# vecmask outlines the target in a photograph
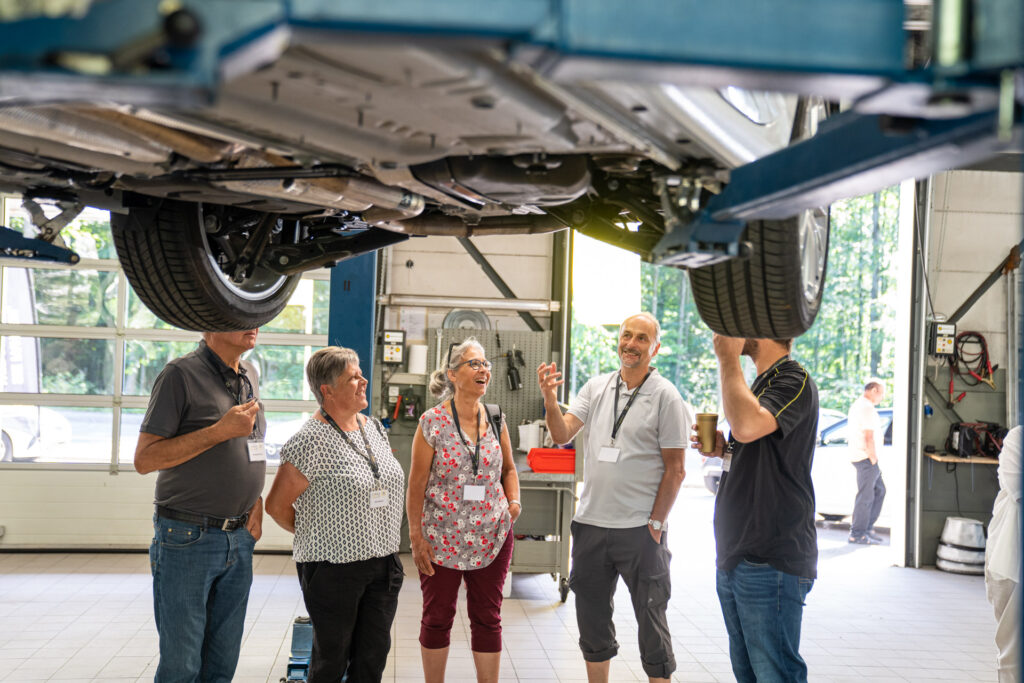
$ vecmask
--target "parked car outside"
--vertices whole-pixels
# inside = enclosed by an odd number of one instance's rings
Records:
[[[702,466],[702,475],[705,486],[711,493],[716,494],[720,483],[722,468],[722,458],[705,456]],[[817,429],[819,440],[823,432],[839,422],[845,422],[847,416],[840,411],[826,408],[821,408],[819,414]],[[728,435],[730,426],[726,420],[720,420],[718,426],[719,430]]]
[[[39,458],[45,449],[70,442],[72,429],[68,420],[56,410],[47,407],[9,405],[0,407],[0,462],[29,462]]]
[[[817,513],[828,521],[839,521],[853,513],[854,501],[857,492],[856,471],[851,463],[847,420],[844,418],[829,428],[821,431],[812,466],[812,479],[814,486]],[[883,475],[896,466],[892,438],[893,408],[882,408],[878,410],[884,436],[883,445],[878,455],[879,465]],[[883,518],[876,526],[888,527]]]

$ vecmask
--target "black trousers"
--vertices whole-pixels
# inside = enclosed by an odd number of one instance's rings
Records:
[[[886,491],[878,464],[871,464],[867,458],[853,463],[857,472],[857,482],[858,490],[855,500],[851,528],[851,535],[857,537],[862,536],[873,528],[880,514]]]
[[[340,683],[347,671],[347,683],[380,683],[391,645],[390,635],[404,574],[398,554],[385,557],[340,564],[325,562],[297,563],[297,571],[304,600],[313,628],[313,643],[308,682],[313,683]]]
[[[667,607],[671,591],[669,568],[671,555],[667,547],[667,532],[663,532],[660,545],[653,540],[647,526],[619,529],[609,529],[575,522],[571,523],[572,541],[572,567],[568,583],[576,596],[576,613],[580,636],[579,643],[585,662],[600,662],[612,659],[618,652],[615,627],[612,620],[615,588],[621,575],[629,591],[638,625],[637,633],[642,666],[649,677],[670,678],[676,667],[667,620]]]

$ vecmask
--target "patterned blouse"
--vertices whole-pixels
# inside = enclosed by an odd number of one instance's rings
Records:
[[[473,477],[473,446],[466,434],[458,435],[446,401],[425,412],[420,419],[420,427],[426,442],[435,450],[425,493],[422,520],[423,536],[431,543],[437,564],[454,569],[469,570],[487,567],[500,551],[511,528],[511,517],[501,481],[503,463],[499,435],[495,435],[491,422],[485,414],[486,430],[480,441],[479,473]],[[484,490],[483,500],[463,500],[463,487],[475,480]]]
[[[380,479],[378,484],[364,455],[366,445],[359,431],[346,431],[347,441],[331,426],[312,417],[281,449],[281,463],[290,462],[309,482],[309,487],[295,500],[295,531],[292,556],[296,562],[323,561],[340,564],[386,556],[398,552],[404,503],[404,474],[377,420],[367,420],[364,429],[379,467]],[[388,503],[381,507],[370,508],[371,491],[380,487],[387,491]]]

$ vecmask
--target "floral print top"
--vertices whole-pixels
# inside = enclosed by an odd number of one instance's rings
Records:
[[[459,435],[449,410],[449,403],[445,402],[425,412],[420,419],[420,428],[426,441],[435,451],[425,492],[422,520],[423,536],[431,543],[436,563],[444,567],[461,570],[479,569],[488,566],[499,553],[512,526],[508,503],[501,483],[502,457],[500,442],[481,403],[486,429],[480,441],[479,472],[473,475],[473,444],[465,434]],[[483,500],[463,500],[464,486],[476,483],[484,487]]]

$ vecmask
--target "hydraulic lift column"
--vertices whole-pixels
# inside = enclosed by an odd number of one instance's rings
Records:
[[[374,325],[377,253],[371,252],[339,262],[331,272],[328,335],[328,344],[352,348],[359,356],[361,369],[368,382],[372,377],[374,362]],[[364,411],[369,415],[373,402],[371,381],[366,390],[368,408]]]

